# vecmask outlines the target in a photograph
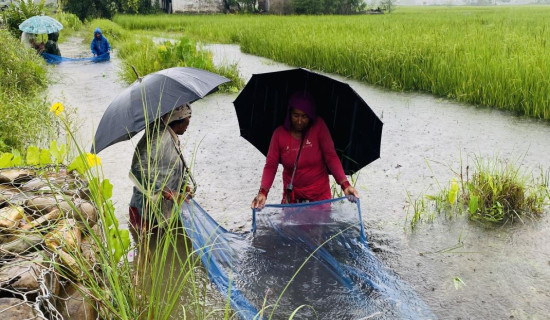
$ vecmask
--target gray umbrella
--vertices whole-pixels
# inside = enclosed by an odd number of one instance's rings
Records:
[[[98,153],[107,147],[121,141],[127,140],[145,128],[146,123],[150,123],[179,106],[186,103],[191,103],[217,90],[218,85],[231,81],[229,79],[207,71],[188,67],[176,67],[155,72],[137,80],[131,85],[120,93],[111,103],[103,115],[95,134],[94,143],[92,147],[92,152]]]

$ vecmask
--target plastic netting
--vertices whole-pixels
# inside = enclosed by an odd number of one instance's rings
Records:
[[[231,305],[240,319],[258,319],[262,318],[287,319],[291,316],[301,319],[435,319],[434,315],[417,294],[394,273],[380,262],[369,248],[363,229],[359,203],[352,203],[343,198],[293,205],[268,205],[263,210],[253,213],[253,231],[248,234],[231,233],[220,226],[194,201],[184,207],[181,217],[195,250],[199,252],[210,279],[222,294],[229,295]]]
[[[109,61],[110,59],[110,54],[108,53],[103,54],[98,56],[81,58],[72,58],[64,57],[47,53],[42,53],[42,57],[44,58],[47,63],[54,64],[58,64],[62,62],[71,62],[86,61],[90,61],[94,63]]]

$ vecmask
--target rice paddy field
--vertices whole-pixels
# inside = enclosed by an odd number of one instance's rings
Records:
[[[506,7],[399,7],[393,14],[377,15],[332,16],[206,15],[165,15],[143,16],[119,15],[113,20],[127,29],[161,31],[165,35],[176,33],[207,43],[239,43],[242,51],[293,65],[334,73],[398,91],[420,91],[471,104],[507,110],[527,116],[546,120],[550,119],[550,57],[548,53],[550,34],[550,6],[510,6]]]

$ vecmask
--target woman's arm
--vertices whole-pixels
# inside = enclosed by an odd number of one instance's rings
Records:
[[[352,195],[356,197],[359,197],[358,193],[354,187],[349,183],[346,176],[339,158],[335,150],[333,141],[327,126],[321,118],[318,118],[317,121],[320,121],[319,126],[319,141],[324,160],[330,172],[334,177],[336,181],[341,187],[345,195]]]
[[[279,137],[280,139],[281,129],[276,129],[273,134],[270,143],[262,176],[260,189],[257,195],[252,202],[251,207],[260,209],[264,206],[267,199],[268,192],[272,185],[277,171],[280,160]]]

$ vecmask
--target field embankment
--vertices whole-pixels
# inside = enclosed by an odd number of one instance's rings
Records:
[[[540,119],[550,120],[550,81],[546,78],[550,71],[550,57],[547,43],[550,38],[550,7],[544,6],[512,7],[440,7],[400,8],[394,13],[386,15],[328,16],[307,16],[189,15],[117,16],[113,20],[129,30],[158,30],[174,32],[205,42],[240,43],[242,51],[298,66],[340,74],[394,90],[421,91],[463,102],[506,110]]]

